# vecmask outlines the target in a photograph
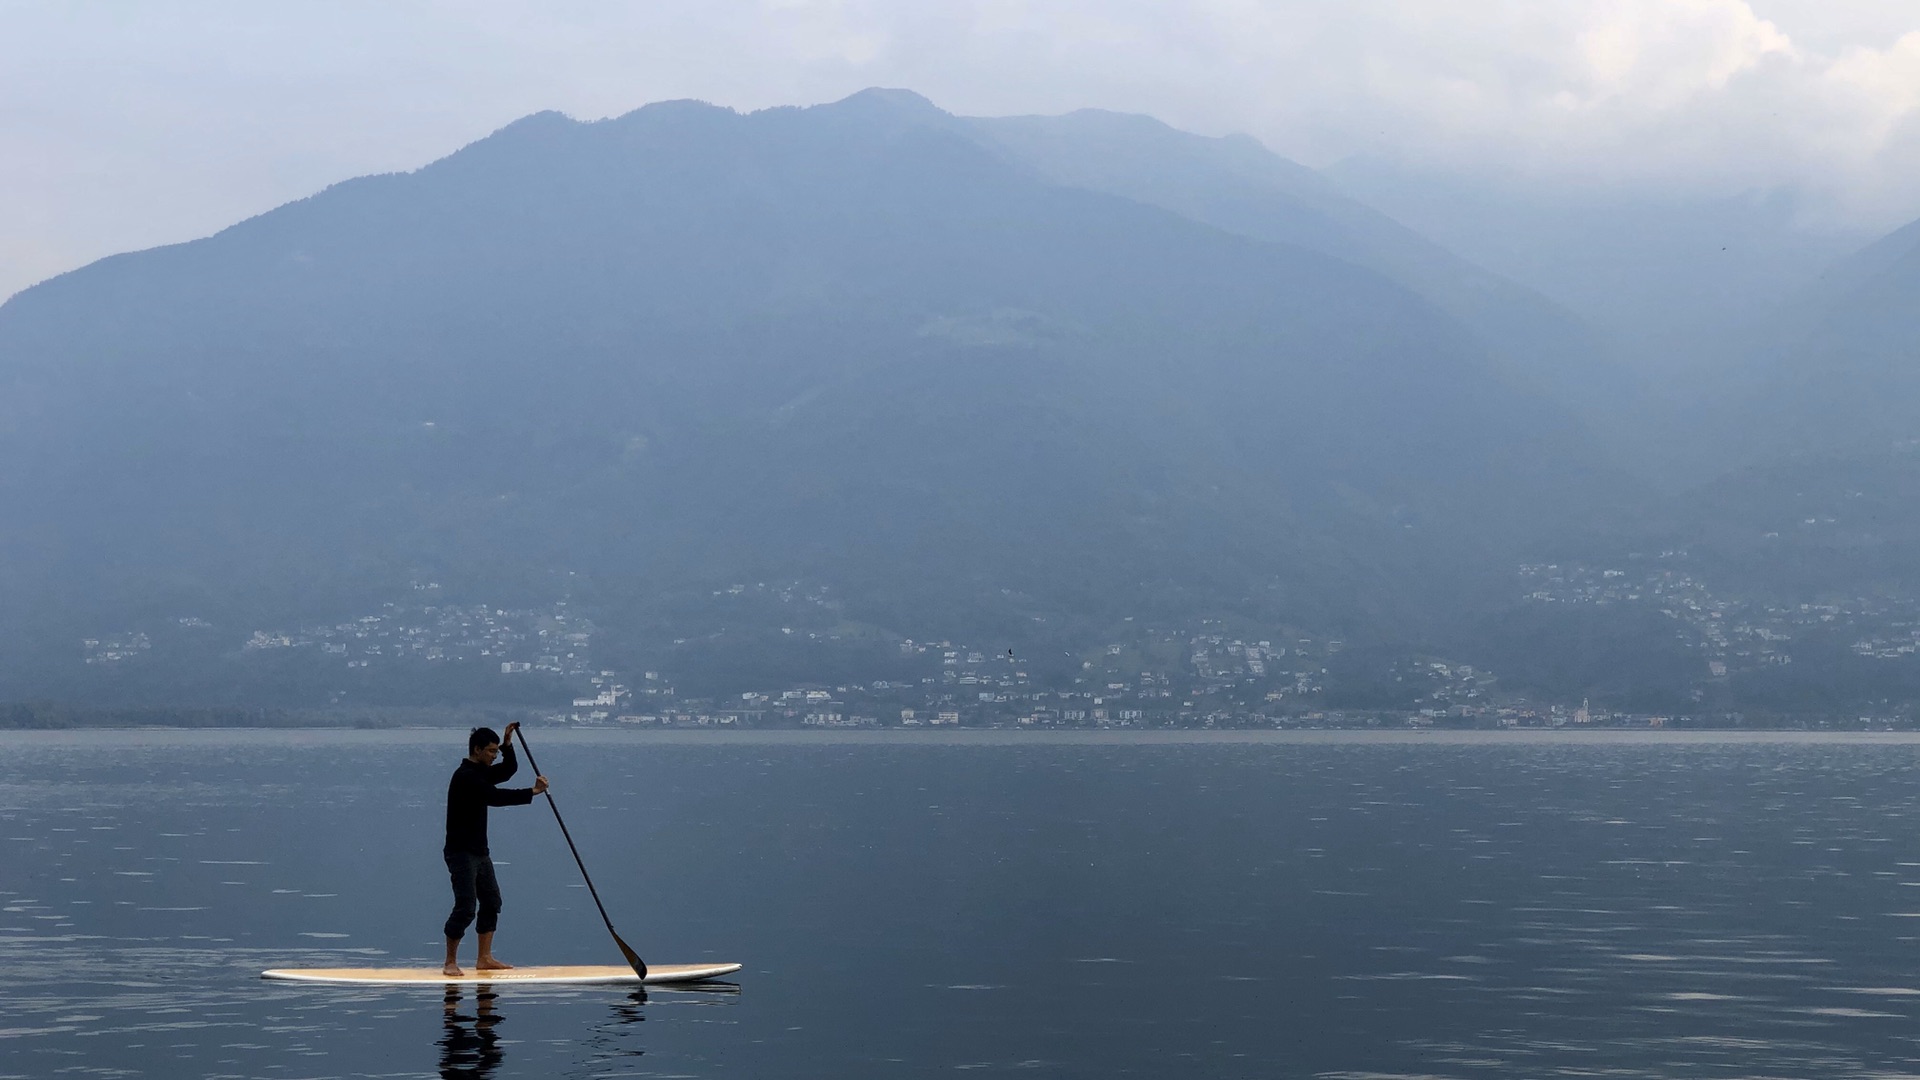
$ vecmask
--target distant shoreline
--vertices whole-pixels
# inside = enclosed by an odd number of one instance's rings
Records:
[[[532,731],[626,734],[659,737],[680,735],[698,741],[789,736],[797,741],[894,739],[903,743],[1003,736],[1020,739],[1063,736],[1178,741],[1335,736],[1372,736],[1406,740],[1569,738],[1648,736],[1670,740],[1687,735],[1800,735],[1820,737],[1846,733],[1920,737],[1920,727],[1888,726],[1886,719],[1798,714],[1748,715],[1735,724],[1721,717],[1628,718],[1588,724],[1506,726],[1433,720],[1394,713],[1347,713],[1339,722],[1194,726],[977,724],[968,726],[872,724],[812,726],[787,724],[766,725],[586,723],[555,721],[550,711],[503,705],[333,708],[151,707],[0,704],[0,731],[435,731],[523,723]]]
[[[743,730],[649,729],[556,726],[537,730],[540,740],[580,744],[616,743],[696,746],[948,746],[1295,745],[1562,746],[1697,745],[1801,745],[1840,744],[1920,747],[1920,731],[1673,729],[1476,729],[1472,730],[1358,729],[1254,729],[1234,730],[1050,729],[984,728],[936,731],[760,729]],[[453,732],[447,727],[178,727],[144,726],[19,730],[11,733],[16,739],[53,744],[111,736],[135,743],[251,743],[282,739],[372,739],[384,742],[427,745],[445,742]]]

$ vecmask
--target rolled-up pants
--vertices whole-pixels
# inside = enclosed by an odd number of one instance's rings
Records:
[[[448,852],[445,856],[454,895],[454,905],[444,925],[444,935],[447,940],[456,941],[462,938],[467,927],[475,922],[477,909],[477,932],[484,935],[495,931],[502,901],[490,856],[459,852]]]

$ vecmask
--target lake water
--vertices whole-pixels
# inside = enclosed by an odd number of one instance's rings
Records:
[[[10,733],[0,768],[0,1076],[912,1077],[971,1072],[1083,1077],[1899,1077],[1920,1074],[1920,743],[1908,738],[1234,736],[1218,738],[717,736],[538,731],[533,746],[620,932],[653,962],[743,961],[730,985],[699,991],[503,986],[492,993],[262,983],[266,966],[436,964],[448,893],[438,852],[445,780],[464,749],[461,732]],[[619,963],[546,808],[495,810],[492,840],[506,897],[497,952],[515,963]]]

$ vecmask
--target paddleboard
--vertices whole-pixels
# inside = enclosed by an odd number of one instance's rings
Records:
[[[379,985],[453,985],[519,983],[548,984],[636,984],[642,981],[631,968],[623,966],[519,966],[511,969],[480,972],[467,967],[463,976],[448,976],[434,968],[300,968],[267,970],[261,974],[263,979],[336,984]],[[648,964],[645,984],[689,983],[715,979],[742,969],[740,963]]]

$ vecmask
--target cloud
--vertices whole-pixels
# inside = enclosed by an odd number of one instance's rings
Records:
[[[651,100],[693,96],[741,108],[830,100],[870,84],[912,87],[959,113],[1057,112],[1084,106],[1146,112],[1193,131],[1253,133],[1280,152],[1317,165],[1362,152],[1452,171],[1548,184],[1634,185],[1685,194],[1793,187],[1840,220],[1885,227],[1920,214],[1920,7],[1795,0],[1050,0],[654,0],[644,3],[370,0],[189,0],[139,7],[28,0],[0,7],[0,292],[103,254],[198,235],[353,174],[413,167],[528,112],[555,107],[584,119],[620,113]]]
[[[1625,0],[1609,3],[1504,6],[1470,14],[1446,5],[1422,18],[1408,16],[1409,2],[1371,5],[1380,35],[1354,41],[1354,51],[1335,65],[1371,73],[1366,83],[1346,88],[1351,106],[1298,116],[1296,131],[1313,136],[1305,150],[1385,153],[1469,171],[1522,172],[1548,180],[1659,185],[1685,193],[1791,186],[1825,199],[1836,213],[1885,225],[1912,215],[1920,205],[1920,178],[1907,167],[1915,150],[1915,121],[1920,119],[1920,34],[1825,53],[1799,45],[1786,28],[1761,17],[1742,0]],[[1289,133],[1273,130],[1266,137],[1281,142]]]

